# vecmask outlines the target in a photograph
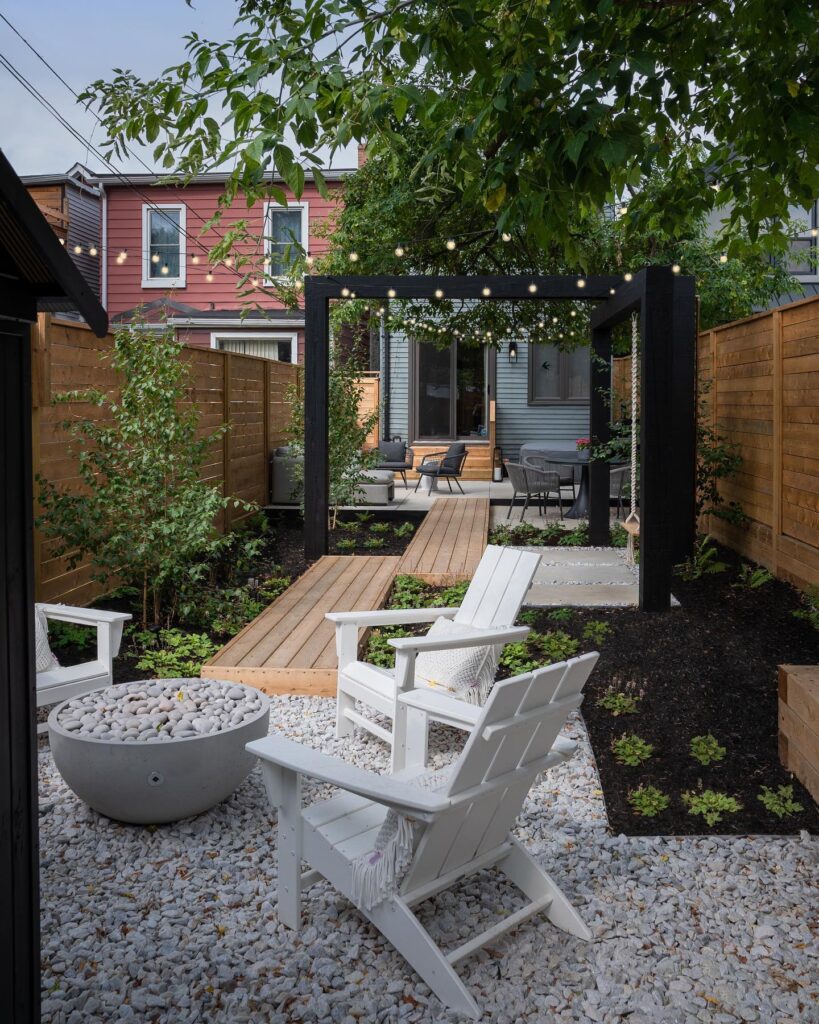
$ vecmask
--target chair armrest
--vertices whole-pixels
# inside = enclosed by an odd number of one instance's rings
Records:
[[[389,639],[388,643],[400,652],[415,652],[458,649],[489,644],[498,645],[525,639],[531,629],[526,626],[476,630],[467,635],[459,636],[452,635],[428,637],[413,637]]]
[[[41,609],[48,619],[90,626],[101,624],[124,622],[132,618],[132,614],[98,609],[78,607],[56,604],[44,604],[40,603],[36,606]]]
[[[361,627],[432,622],[439,617],[452,618],[458,612],[459,608],[424,608],[420,609],[406,609],[363,611],[335,612],[326,613],[324,617],[337,625],[352,624]]]
[[[344,761],[278,735],[273,735],[247,744],[245,750],[261,759],[298,774],[325,782],[397,809],[432,814],[449,808],[451,801],[447,796],[413,786],[409,781],[401,781],[360,768]]]
[[[423,454],[421,463],[422,465],[428,460],[435,460],[443,458],[448,453],[445,451],[437,451],[439,452],[434,452],[426,453],[424,456]]]

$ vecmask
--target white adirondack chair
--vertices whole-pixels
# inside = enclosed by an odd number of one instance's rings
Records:
[[[86,694],[110,685],[113,677],[112,663],[119,651],[125,621],[133,618],[130,614],[91,608],[75,607],[58,604],[37,604],[48,620],[68,622],[97,629],[96,656],[93,660],[76,665],[56,667],[36,674],[37,708]],[[40,733],[46,731],[47,726],[43,724],[37,728]]]
[[[510,832],[529,790],[540,772],[571,757],[576,745],[558,735],[569,713],[581,704],[583,687],[599,656],[594,653],[495,684],[444,790],[438,792],[413,785],[412,772],[382,776],[276,735],[247,744],[247,750],[261,758],[269,802],[278,809],[278,911],[280,922],[298,931],[301,924],[301,889],[322,877],[352,900],[353,862],[370,851],[389,807],[416,822],[413,857],[395,893],[361,912],[383,933],[444,1003],[477,1019],[480,1009],[454,969],[454,965],[538,913],[544,913],[555,926],[588,941],[592,935],[566,896]],[[529,898],[525,906],[449,953],[442,952],[410,909],[477,871],[496,866]],[[301,807],[301,776],[330,783],[344,792],[325,801]],[[301,872],[305,860],[312,870]]]
[[[490,545],[486,548],[460,607],[370,611],[329,612],[326,617],[335,623],[338,665],[336,734],[339,738],[352,733],[354,725],[359,725],[393,746],[392,771],[401,770],[406,765],[404,747],[398,750],[393,742],[393,732],[355,710],[356,700],[368,709],[395,721],[398,695],[414,688],[415,656],[422,651],[442,651],[490,644],[498,646],[525,638],[529,628],[513,626],[540,559],[539,554]],[[391,641],[398,653],[395,670],[391,671],[357,660],[359,630],[370,627],[431,622],[443,616],[471,628],[467,637],[408,638],[407,642]],[[407,715],[412,763],[425,763],[428,720],[440,718],[435,709],[441,702],[432,702],[426,709],[421,705]],[[447,714],[443,721],[467,730],[474,725],[480,708],[458,699],[453,706],[446,701]]]

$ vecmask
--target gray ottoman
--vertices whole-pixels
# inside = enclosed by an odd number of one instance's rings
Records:
[[[361,475],[357,497],[359,501],[370,504],[386,504],[394,499],[394,475],[393,471],[369,470]]]

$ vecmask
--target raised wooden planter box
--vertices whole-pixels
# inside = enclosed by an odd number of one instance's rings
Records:
[[[819,666],[782,665],[779,669],[779,752],[781,762],[786,769],[796,775],[815,800],[819,801]]]

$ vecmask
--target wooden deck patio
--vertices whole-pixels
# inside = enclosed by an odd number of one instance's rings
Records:
[[[384,606],[396,575],[410,573],[440,586],[471,578],[486,546],[489,523],[489,502],[488,498],[438,497],[402,556],[322,556],[278,598],[202,667],[201,677],[236,681],[253,686],[269,694],[300,694],[314,696],[335,696],[336,689],[335,627],[324,618],[327,611],[374,610]]]

